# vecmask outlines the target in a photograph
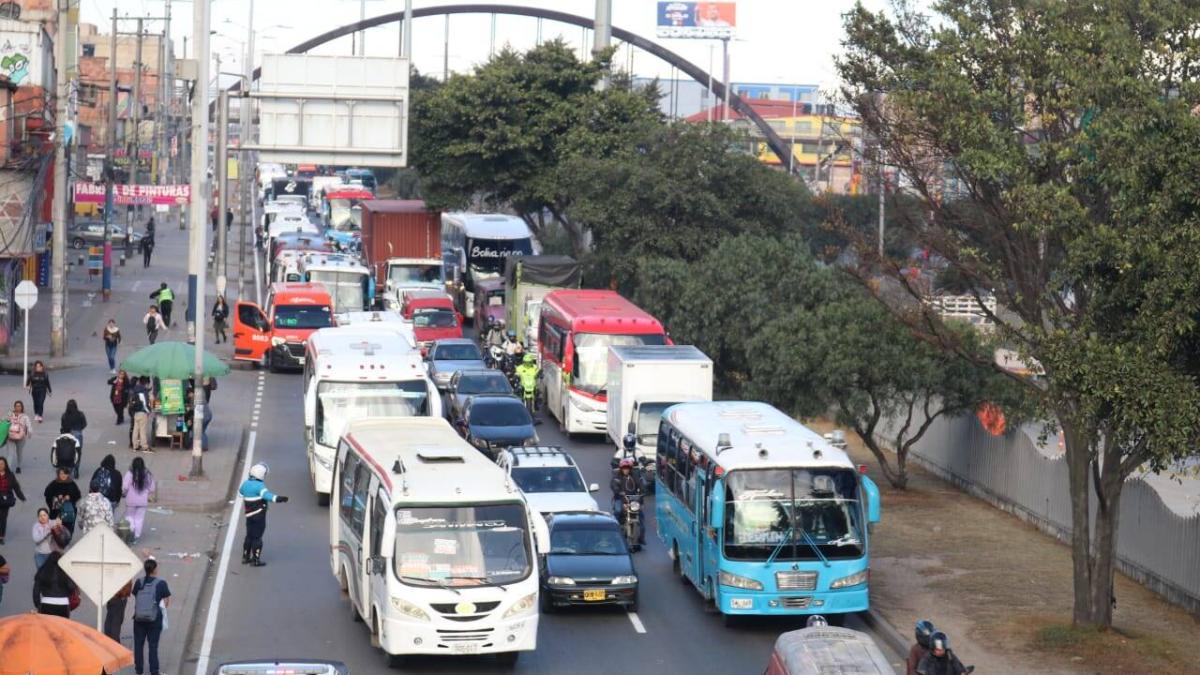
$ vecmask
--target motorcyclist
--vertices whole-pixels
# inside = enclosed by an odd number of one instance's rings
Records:
[[[487,330],[485,336],[485,344],[488,346],[499,346],[504,344],[505,335],[495,317],[489,316],[487,319]]]
[[[915,638],[916,642],[911,647],[906,663],[906,675],[916,675],[918,666],[921,660],[929,651],[929,642],[930,638],[936,630],[932,622],[923,619],[917,621],[915,627]]]
[[[246,519],[246,534],[243,545],[243,554],[242,563],[260,567],[267,564],[261,560],[262,540],[266,526],[266,517],[268,502],[287,503],[288,497],[272,493],[265,485],[264,480],[269,470],[266,464],[257,463],[250,468],[248,477],[239,488],[239,494],[243,500]]]
[[[923,656],[918,665],[916,671],[917,675],[962,675],[972,672],[973,668],[965,667],[955,654],[950,650],[948,636],[943,632],[935,630],[929,638],[929,652]]]
[[[537,361],[536,355],[530,353],[524,355],[523,362],[516,367],[515,371],[522,388],[523,399],[532,412],[534,397],[535,399],[537,381],[540,370]]]
[[[806,628],[819,628],[828,626],[828,620],[822,615],[813,615],[808,618],[806,622]]]
[[[524,346],[517,338],[516,331],[510,329],[505,332],[502,346],[506,354],[510,356],[517,357],[521,356],[524,351]]]
[[[624,458],[620,462],[611,480],[610,486],[612,494],[612,513],[620,522],[624,522],[624,497],[639,498],[644,495],[644,486],[639,476],[633,472],[634,462],[631,458]],[[638,544],[645,544],[645,527],[640,527],[638,534]]]

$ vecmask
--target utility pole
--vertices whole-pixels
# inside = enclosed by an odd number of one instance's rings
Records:
[[[725,88],[725,94],[723,104],[723,114],[722,121],[726,122],[730,122],[730,101],[733,93],[730,78],[729,38],[722,39],[723,51],[723,77]]]
[[[111,73],[108,130],[108,168],[106,179],[105,228],[102,276],[102,299],[107,302],[111,296],[112,274],[112,246],[110,225],[115,212],[114,187],[116,166],[115,158],[118,106],[117,39],[118,33],[117,12],[114,7],[112,18],[112,28],[110,39],[109,65]]]
[[[191,188],[188,285],[189,299],[187,314],[188,330],[194,337],[195,356],[194,369],[194,411],[193,430],[202,430],[205,402],[201,390],[204,349],[204,331],[202,321],[206,279],[206,258],[207,206],[210,194],[207,176],[208,142],[209,39],[211,9],[209,0],[201,0],[193,3],[193,32],[195,44],[196,80],[192,102],[191,153]],[[202,433],[193,433],[191,477],[203,477]]]
[[[411,66],[412,42],[412,31],[413,13],[412,0],[405,0],[403,26],[402,30],[401,53],[402,58],[410,59],[410,68]]]
[[[55,128],[54,187],[52,209],[53,233],[51,288],[51,356],[62,356],[66,354],[68,342],[66,326],[66,276],[65,272],[68,189],[67,155],[66,140],[69,88],[67,80],[69,56],[67,52],[68,36],[76,30],[71,21],[70,0],[57,0],[57,29],[54,45],[56,74],[55,81]]]
[[[171,0],[165,0],[164,12],[165,16],[159,55],[159,102],[156,126],[159,143],[159,161],[157,174],[158,184],[168,184],[170,175],[170,155],[168,126],[169,114],[169,104],[173,80],[169,75],[168,61],[171,57],[170,42],[171,10]]]
[[[218,203],[217,236],[217,246],[214,262],[217,294],[224,294],[227,282],[227,271],[226,267],[227,251],[226,213],[229,207],[228,170],[228,141],[229,113],[228,90],[218,87],[218,122],[215,141],[216,155],[215,166],[216,172]],[[199,320],[196,327],[202,331],[203,320]]]
[[[242,223],[240,230],[238,283],[237,296],[239,300],[244,299],[244,285],[246,274],[246,252],[248,231],[256,221],[255,214],[256,196],[254,192],[252,153],[244,149],[240,154],[239,176],[242,186],[242,203],[241,207]],[[249,0],[246,57],[243,62],[244,78],[242,87],[239,113],[240,123],[240,145],[244,146],[254,144],[252,99],[248,96],[252,87],[254,55],[254,0]]]
[[[444,39],[443,62],[443,83],[448,81],[449,67],[448,49],[450,34],[450,15],[446,14],[444,18]]]
[[[141,143],[140,128],[142,103],[141,94],[143,47],[144,19],[139,17],[136,23],[137,27],[132,100],[131,104],[132,126],[130,161],[130,185],[137,185],[139,181],[139,170]],[[132,231],[134,222],[140,208],[136,205],[127,210],[128,218],[126,232]]]
[[[365,56],[365,30],[359,32],[356,34],[357,40],[355,44],[355,56]],[[360,22],[366,19],[366,15],[365,9],[366,5],[366,0],[360,0]]]
[[[595,11],[592,54],[595,59],[600,53],[609,47],[611,43],[611,24],[612,0],[596,0]],[[607,72],[596,85],[596,90],[605,90],[609,84],[609,76]]]

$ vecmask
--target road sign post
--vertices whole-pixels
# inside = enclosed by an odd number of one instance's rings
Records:
[[[97,606],[97,630],[103,632],[103,623],[105,604],[123,586],[136,577],[144,563],[121,539],[111,528],[103,523],[92,528],[63,555],[59,562],[60,567]]]
[[[21,385],[24,386],[28,379],[28,346],[29,324],[29,309],[36,305],[38,298],[38,291],[36,285],[28,280],[22,280],[14,290],[15,301],[18,307],[23,310],[24,351],[23,356],[23,376]]]

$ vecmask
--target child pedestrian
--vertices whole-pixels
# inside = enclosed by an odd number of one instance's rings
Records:
[[[52,394],[52,387],[44,364],[40,359],[34,362],[33,369],[26,381],[25,386],[32,396],[36,422],[41,423],[43,419],[45,399]]]
[[[116,374],[116,363],[117,349],[121,339],[121,334],[115,319],[109,319],[103,331],[103,338],[107,360],[110,368],[110,374]]]
[[[31,434],[32,426],[29,416],[25,412],[23,402],[18,400],[14,402],[13,408],[7,417],[10,425],[7,443],[13,447],[15,452],[15,473],[20,474],[24,444]]]
[[[125,473],[123,480],[123,493],[126,505],[125,517],[129,520],[135,544],[140,538],[143,530],[145,513],[151,497],[156,489],[155,479],[152,473],[146,466],[142,457],[135,457],[132,462],[130,470]]]

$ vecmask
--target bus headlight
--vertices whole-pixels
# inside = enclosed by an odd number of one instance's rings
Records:
[[[719,575],[719,581],[720,585],[733,587],[742,589],[759,591],[763,590],[763,584],[759,581],[722,571]]]
[[[869,579],[869,569],[835,580],[830,585],[830,589],[833,590],[855,586],[867,583]]]
[[[547,578],[547,584],[553,586],[575,585],[575,579],[568,577],[562,577],[552,576]]]
[[[401,598],[397,597],[391,597],[390,600],[394,609],[407,616],[422,621],[429,621],[429,617],[425,611],[416,605]]]
[[[533,592],[522,598],[512,605],[504,614],[502,618],[506,619],[526,613],[530,611],[535,607],[537,599],[537,593]]]
[[[580,397],[571,397],[571,403],[582,412],[595,412],[597,409]]]

